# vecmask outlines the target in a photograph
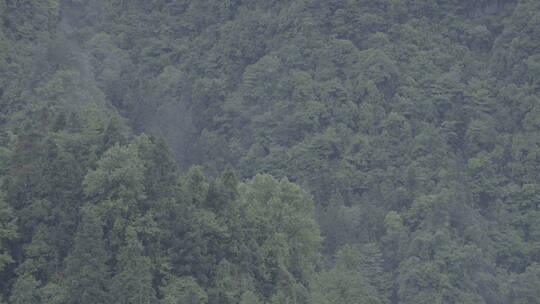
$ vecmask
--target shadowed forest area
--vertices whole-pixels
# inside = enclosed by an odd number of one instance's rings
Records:
[[[347,304],[540,304],[540,0],[0,0],[0,304]]]

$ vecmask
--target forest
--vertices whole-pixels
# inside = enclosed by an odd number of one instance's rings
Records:
[[[533,304],[540,303],[540,0],[0,0],[0,304]]]

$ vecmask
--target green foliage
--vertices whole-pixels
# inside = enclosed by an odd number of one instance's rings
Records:
[[[242,294],[239,304],[260,304],[262,303],[258,296],[254,293],[251,291],[247,291]]]
[[[17,236],[17,229],[16,225],[14,221],[13,212],[12,208],[6,203],[2,196],[2,194],[0,191],[0,273],[3,272],[7,265],[14,262],[11,255],[9,251],[9,247],[7,242],[16,238]]]
[[[163,286],[161,291],[164,296],[160,303],[165,304],[176,304],[185,303],[202,304],[207,303],[207,296],[206,292],[202,289],[192,277],[174,277],[168,279],[165,285]]]
[[[82,218],[75,236],[73,250],[66,259],[66,263],[64,285],[68,292],[67,297],[67,303],[105,303],[109,302],[108,288],[109,284],[109,276],[110,272],[106,263],[109,258],[105,248],[101,223],[95,210],[90,207],[82,209]]]
[[[138,154],[136,146],[132,145],[127,147],[116,144],[103,153],[102,157],[97,162],[97,166],[96,170],[90,170],[86,175],[83,182],[84,191],[86,196],[97,204],[100,216],[104,222],[106,231],[109,239],[114,246],[118,246],[124,236],[126,227],[141,213],[139,201],[145,199],[144,187],[143,182],[144,165]]]
[[[379,269],[381,266],[378,260],[374,264],[364,259],[377,259],[376,254],[374,257],[368,256],[373,252],[368,252],[364,254],[357,248],[347,246],[337,251],[335,259],[335,264],[333,268],[320,274],[316,280],[311,296],[312,303],[363,303],[372,304],[387,303],[385,295],[381,293],[370,282],[376,283],[382,273]]]
[[[516,275],[510,283],[509,289],[507,297],[509,303],[533,303],[537,302],[540,298],[540,294],[537,287],[540,277],[540,270],[538,264],[531,264],[522,274]]]
[[[316,222],[313,219],[313,202],[311,197],[299,187],[285,179],[279,180],[269,175],[257,175],[251,180],[239,186],[239,200],[245,211],[251,235],[259,247],[259,254],[264,261],[262,274],[266,284],[272,285],[277,284],[291,287],[296,282],[307,284],[312,276],[318,261],[317,251],[321,240]]]
[[[12,296],[11,294],[10,301],[12,303],[20,304],[25,303],[41,303],[41,300],[39,294],[38,288],[39,284],[32,275],[24,275],[19,277],[13,287]]]
[[[348,0],[244,1],[0,0],[0,283],[0,297],[13,303],[448,303],[536,303],[540,254],[540,199],[539,2],[535,0]]]
[[[152,284],[151,264],[149,259],[143,256],[143,249],[142,245],[138,239],[135,230],[128,227],[125,247],[121,248],[117,258],[117,263],[118,269],[116,273],[112,278],[110,287],[111,293],[111,298],[116,303],[145,304],[154,304],[158,302]]]

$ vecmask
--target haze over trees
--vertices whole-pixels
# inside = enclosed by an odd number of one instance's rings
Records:
[[[540,0],[167,0],[145,1],[97,0],[0,0],[0,303],[78,304],[95,303],[155,304],[197,303],[202,304],[335,304],[339,303],[384,304],[456,303],[460,304],[540,304]]]

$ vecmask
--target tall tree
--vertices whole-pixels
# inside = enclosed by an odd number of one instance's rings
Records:
[[[114,303],[125,304],[153,304],[157,303],[156,293],[152,285],[152,279],[151,264],[149,259],[143,255],[143,248],[141,243],[138,239],[135,229],[128,227],[125,246],[121,248],[117,258],[117,270],[112,279],[110,288],[111,292],[111,298]]]
[[[94,208],[90,206],[85,206],[82,210],[82,218],[75,236],[73,248],[66,260],[65,276],[63,283],[67,291],[67,304],[79,304],[110,303],[110,298],[108,294],[109,276],[110,272],[107,265],[109,257],[105,249],[103,237],[102,224]]]
[[[303,297],[300,286],[307,287],[318,263],[318,251],[321,239],[317,225],[313,218],[314,207],[312,197],[296,185],[285,179],[279,180],[269,175],[259,175],[239,186],[239,200],[246,218],[246,227],[257,246],[257,254],[263,263],[253,270],[259,273],[258,287],[264,295],[268,297],[277,292],[281,293],[285,292],[284,296],[291,298]]]
[[[144,165],[138,154],[137,148],[135,144],[124,146],[115,143],[112,147],[107,150],[97,162],[97,168],[94,170],[89,170],[85,177],[83,182],[84,192],[90,200],[96,204],[100,217],[104,221],[106,237],[110,244],[117,249],[120,245],[125,236],[125,230],[129,224],[133,223],[136,219],[142,215],[142,206],[141,202],[146,198],[143,180],[144,180]]]

